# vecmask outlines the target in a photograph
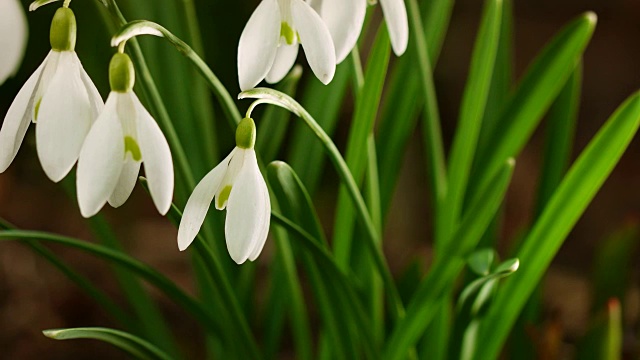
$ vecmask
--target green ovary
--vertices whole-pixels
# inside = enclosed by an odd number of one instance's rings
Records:
[[[34,122],[37,121],[40,107],[42,100],[42,98],[40,98],[36,103],[34,109],[34,118],[33,116]]]
[[[222,208],[227,201],[230,195],[231,189],[232,191],[232,186],[230,185],[226,185],[219,194],[216,200],[217,206],[217,208]]]
[[[284,37],[288,45],[292,45],[297,41],[298,35],[288,23],[282,21],[281,26],[281,37]]]
[[[140,161],[142,158],[141,152],[139,147],[136,141],[130,136],[125,136],[124,140],[125,148],[125,157],[127,152],[130,152],[134,161]]]

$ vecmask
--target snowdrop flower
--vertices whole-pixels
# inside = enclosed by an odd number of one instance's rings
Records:
[[[362,29],[366,12],[367,0],[313,0],[313,6],[318,11],[330,30],[336,49],[337,62],[340,63],[345,59],[356,44]],[[379,0],[383,11],[394,53],[398,56],[403,55],[407,48],[409,35],[407,12],[405,7],[404,0]]]
[[[0,0],[0,49],[4,49],[1,57],[0,55],[0,84],[4,83],[6,79],[14,75],[17,71],[22,60],[26,48],[28,31],[26,17],[19,1],[17,0]]]
[[[317,12],[307,3],[303,0],[262,0],[247,23],[240,38],[238,49],[238,70],[240,87],[243,91],[253,88],[265,78],[270,83],[276,83],[283,79],[292,67],[297,57],[300,45],[303,46],[307,59],[312,70],[318,79],[326,85],[333,79],[336,66],[336,61],[334,45],[329,30]]]
[[[236,263],[241,264],[247,260],[254,261],[261,252],[266,240],[270,224],[271,205],[267,186],[264,179],[259,170],[254,148],[256,132],[253,120],[245,117],[238,126],[236,133],[236,146],[229,156],[204,177],[197,186],[187,202],[179,228],[178,237],[178,246],[181,251],[185,250],[193,241],[201,227],[211,203],[215,199],[215,207],[219,210],[227,210],[225,225],[225,233],[227,248],[232,258]]]
[[[158,211],[164,216],[170,208],[174,185],[174,175],[171,155],[169,146],[157,123],[143,106],[133,91],[135,76],[133,65],[128,55],[121,53],[116,53],[111,60],[109,72],[111,91],[104,108],[88,135],[79,155],[77,174],[77,191],[80,210],[83,217],[92,217],[108,202],[112,207],[119,207],[128,199],[136,183],[141,165],[143,162],[151,196]]]
[[[76,21],[72,10],[68,8],[60,8],[56,12],[51,25],[50,40],[52,49],[42,64],[27,81],[19,92],[6,114],[0,133],[0,172],[4,172],[14,159],[23,140],[30,122],[36,123],[36,141],[38,157],[46,174],[52,181],[57,182],[64,178],[76,162],[83,142],[93,122],[103,107],[102,99],[95,86],[84,70],[74,50],[76,39]]]

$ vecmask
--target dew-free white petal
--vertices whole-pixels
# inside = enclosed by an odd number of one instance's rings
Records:
[[[173,195],[174,183],[174,172],[172,158],[168,143],[164,135],[156,122],[140,102],[134,93],[131,93],[136,107],[137,119],[138,144],[141,152],[146,176],[148,181],[150,193],[157,210],[163,215],[167,213],[171,205]]]
[[[258,188],[261,193],[263,201],[262,204],[262,209],[259,209],[259,213],[262,218],[262,225],[253,249],[249,257],[249,261],[255,261],[262,251],[264,247],[269,232],[271,213],[271,208],[268,188],[264,179],[260,173],[259,169],[257,166],[253,170],[257,172],[258,184]]]
[[[33,101],[36,86],[40,78],[45,63],[43,63],[31,76],[23,86],[12,103],[4,119],[0,133],[0,172],[4,172],[9,166],[16,156],[31,121],[31,110],[33,107]]]
[[[380,0],[380,2],[389,33],[393,50],[397,56],[401,56],[406,50],[408,43],[409,33],[407,13],[404,0]]]
[[[240,37],[238,48],[238,72],[240,88],[244,91],[253,88],[265,78],[271,68],[275,58],[280,34],[281,21],[279,8],[277,0],[263,0],[258,6],[247,23]]]
[[[336,63],[336,52],[331,35],[327,27],[316,11],[303,0],[291,0],[291,11],[298,34],[308,62],[312,70],[316,76],[322,83],[327,84],[332,80],[335,73]]]
[[[73,59],[73,52],[61,52],[58,68],[49,86],[43,96],[38,113],[38,121],[36,127],[36,141],[38,156],[44,171],[52,181],[57,182],[63,179],[71,169],[77,160],[83,143],[93,121],[91,106],[87,92],[81,78],[77,63]]]
[[[197,235],[202,225],[216,193],[228,168],[228,165],[233,156],[235,151],[231,151],[233,152],[205,176],[198,184],[189,198],[183,213],[178,232],[178,246],[180,251],[185,250],[193,241]]]
[[[103,99],[95,85],[89,76],[84,69],[76,53],[74,51],[74,59],[79,69],[82,81],[88,94],[91,106],[93,119],[97,118],[101,112],[104,106]]]
[[[124,156],[124,142],[122,128],[116,111],[119,93],[111,93],[108,98],[104,109],[87,136],[79,156],[76,181],[77,185],[78,201],[82,215],[87,218],[95,215],[104,205],[113,192],[122,172]]]
[[[336,54],[336,62],[339,64],[347,57],[356,44],[362,29],[366,13],[366,0],[322,0],[319,11],[321,17],[325,22],[331,34],[335,46]]]
[[[126,159],[123,163],[121,173],[113,191],[108,200],[108,203],[115,208],[122,206],[129,198],[134,188],[137,181],[141,165],[141,162],[135,161],[131,158],[130,154],[125,154]]]
[[[18,0],[2,0],[0,3],[0,48],[2,52],[0,56],[0,86],[8,78],[14,75],[19,68],[23,58],[26,47],[28,35],[28,28],[25,14],[21,4]]]
[[[272,84],[276,83],[282,80],[289,72],[293,66],[296,60],[298,54],[299,48],[299,44],[297,43],[293,45],[281,44],[278,49],[277,54],[272,67],[267,76],[266,81]]]
[[[227,214],[225,224],[225,233],[227,248],[233,260],[239,264],[244,263],[255,251],[257,247],[261,247],[264,225],[265,200],[261,186],[262,176],[257,168],[257,160],[254,150],[239,150],[245,152],[244,164],[232,188],[227,206]]]

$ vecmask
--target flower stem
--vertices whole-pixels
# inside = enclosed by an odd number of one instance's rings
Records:
[[[139,45],[135,39],[131,39],[130,44],[131,54],[138,69],[139,74],[151,104],[155,108],[155,112],[162,125],[172,149],[172,152],[176,159],[180,173],[186,186],[184,192],[185,197],[189,190],[195,188],[195,181],[183,147],[154,81],[147,64],[145,58]],[[128,23],[117,5],[115,0],[107,0],[106,4],[110,12],[119,22],[120,27]]]
[[[375,267],[382,278],[384,282],[392,316],[394,320],[400,318],[404,315],[404,308],[394,283],[393,279],[382,252],[378,245],[382,239],[373,221],[358,187],[344,159],[333,141],[311,115],[297,102],[286,94],[267,88],[258,88],[243,92],[239,95],[239,99],[250,98],[255,98],[262,102],[272,103],[287,109],[300,117],[321,142],[354,204],[357,213],[367,233],[366,242],[367,248],[371,252]]]

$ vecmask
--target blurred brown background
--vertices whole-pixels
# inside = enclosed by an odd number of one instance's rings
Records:
[[[640,87],[640,3],[636,0],[575,0],[553,1],[515,0],[515,76],[521,75],[531,59],[561,26],[587,9],[598,14],[598,27],[584,57],[583,89],[574,154],[578,154],[612,112],[627,96]],[[55,342],[41,335],[40,330],[60,327],[113,325],[96,305],[62,275],[26,247],[16,243],[0,243],[0,359],[105,359],[122,357],[121,353],[96,342]],[[601,240],[626,223],[638,221],[640,202],[640,141],[635,140],[619,165],[569,237],[553,264],[544,284],[545,309],[556,316],[568,342],[585,332],[590,304],[590,278],[593,256]],[[47,181],[38,163],[31,129],[16,159],[8,171],[0,176],[0,216],[22,228],[50,231],[90,240],[91,235],[75,204],[60,186]],[[175,228],[158,215],[143,190],[138,187],[130,201],[117,211],[107,207],[103,210],[132,255],[157,268],[190,292],[194,291],[187,254],[177,252]],[[417,255],[428,257],[431,228],[424,220],[429,209],[420,140],[417,133],[410,145],[388,223],[385,250],[395,273],[399,274]],[[452,135],[480,14],[481,0],[458,0],[435,74],[445,137],[449,141]],[[516,173],[507,199],[501,250],[505,252],[511,239],[530,225],[540,164],[543,139],[540,128],[517,161]],[[106,45],[107,34],[92,4],[76,0],[73,5],[79,20],[78,54],[103,94],[107,94],[106,67],[110,51]],[[28,14],[31,30],[27,57],[19,74],[0,88],[0,113],[4,115],[18,89],[46,54],[49,22],[53,8]],[[233,93],[236,89],[235,53],[210,50],[216,46],[234,49],[245,20],[234,24],[206,25],[206,31],[225,29],[226,35],[207,45],[212,66]],[[122,299],[109,268],[103,261],[54,245],[53,250],[114,297]],[[174,305],[152,289],[152,293],[182,340],[200,350],[198,327]],[[255,0],[239,5],[220,1],[213,4],[199,3],[202,18],[220,10],[247,18],[254,7]],[[625,316],[629,324],[637,324],[640,305],[639,264],[635,261],[634,286],[626,301]],[[317,203],[325,223],[331,223],[336,180],[330,170],[322,192],[333,196]],[[271,243],[259,260],[259,266],[269,268]],[[348,108],[338,136],[339,143],[348,129]]]

